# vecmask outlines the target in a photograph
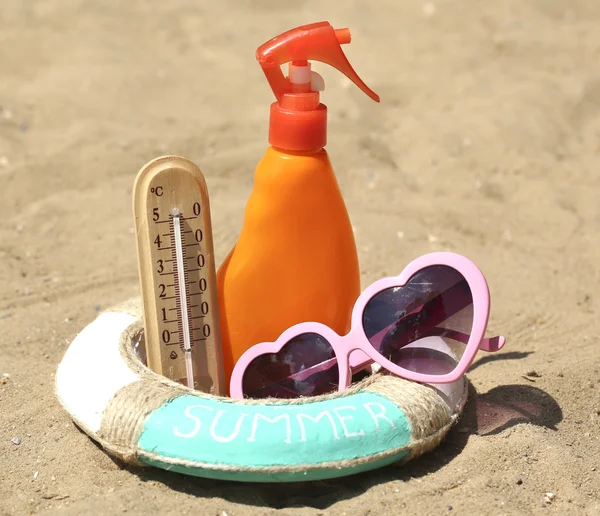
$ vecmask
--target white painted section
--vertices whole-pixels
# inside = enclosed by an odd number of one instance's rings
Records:
[[[135,321],[134,317],[126,313],[108,312],[101,315],[80,332],[71,344],[59,366],[56,375],[56,392],[65,409],[78,421],[94,433],[99,430],[104,408],[118,390],[140,379],[123,361],[119,350],[121,334]]]
[[[468,394],[466,379],[464,376],[454,382],[445,384],[427,384],[436,390],[448,406],[452,414],[455,414],[462,411],[463,407],[466,402]]]

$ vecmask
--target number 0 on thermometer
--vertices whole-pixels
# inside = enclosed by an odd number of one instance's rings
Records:
[[[182,383],[193,389],[220,395],[226,394],[222,364],[216,282],[209,200],[204,176],[196,165],[182,157],[166,156],[151,161],[137,175],[134,186],[133,199],[144,322],[147,360],[150,369],[171,379]]]

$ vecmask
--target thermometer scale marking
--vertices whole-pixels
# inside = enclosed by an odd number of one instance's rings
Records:
[[[185,273],[184,258],[184,248],[182,240],[182,236],[180,216],[179,210],[175,210],[172,216],[173,226],[173,244],[176,256],[177,284],[175,289],[178,296],[179,308],[178,313],[179,319],[180,337],[183,336],[187,382],[188,388],[194,388],[194,377],[192,364],[191,347],[191,339],[189,321],[191,314],[189,311],[187,301],[187,274]]]

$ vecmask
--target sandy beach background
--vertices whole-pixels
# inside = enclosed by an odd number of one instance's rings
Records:
[[[167,1],[3,0],[0,10],[0,376],[0,514],[196,514],[236,516],[279,513],[293,515],[600,514],[600,361],[598,348],[600,287],[600,3],[595,0],[523,0],[287,1],[217,2]],[[353,43],[344,50],[360,75],[383,98],[378,106],[331,69],[315,65],[327,82],[322,99],[329,107],[329,152],[356,231],[364,287],[384,275],[396,274],[414,257],[435,250],[454,250],[474,260],[487,276],[493,298],[489,334],[506,334],[509,343],[498,356],[478,356],[469,373],[472,394],[464,417],[437,450],[409,465],[311,485],[245,485],[196,479],[160,471],[122,468],[74,426],[53,395],[55,369],[70,341],[99,311],[139,293],[130,196],[135,174],[150,158],[175,153],[195,161],[206,174],[210,192],[218,263],[236,241],[255,168],[266,147],[267,116],[272,94],[254,58],[254,48],[278,33],[301,24],[322,20],[352,29]]]

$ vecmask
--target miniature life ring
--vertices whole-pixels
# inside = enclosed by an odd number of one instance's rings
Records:
[[[375,374],[349,388],[345,392],[296,400],[234,400],[193,391],[150,371],[135,354],[133,347],[143,329],[140,302],[138,298],[101,314],[78,334],[66,352],[56,373],[56,391],[59,400],[77,425],[109,453],[128,463],[154,466],[196,476],[237,481],[270,482],[302,481],[339,477],[373,469],[398,461],[407,461],[436,447],[459,416],[467,399],[467,383],[464,377],[450,385],[422,385],[392,376]]]

